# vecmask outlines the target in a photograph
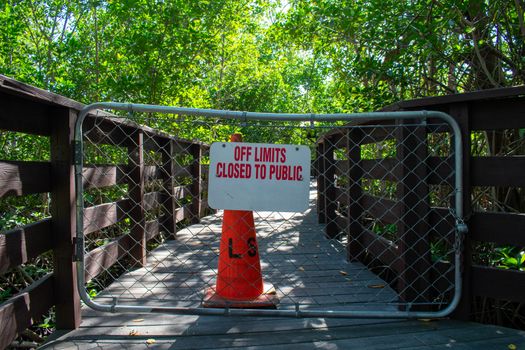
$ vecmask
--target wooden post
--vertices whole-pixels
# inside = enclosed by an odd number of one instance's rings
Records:
[[[208,192],[208,185],[210,172],[209,166],[203,165],[201,160],[200,168],[201,170],[201,193],[200,212],[200,216],[202,217],[207,215],[211,212],[211,208],[209,208],[207,197],[203,194]],[[209,157],[210,147],[207,145],[201,145],[201,157]],[[213,210],[213,214],[217,211]]]
[[[201,174],[202,174],[201,166],[202,150],[200,144],[193,144],[190,148],[190,152],[193,158],[191,169],[191,173],[193,181],[191,187],[192,200],[191,207],[191,215],[190,220],[192,224],[199,223],[201,216],[201,204],[202,182]]]
[[[362,190],[361,180],[363,173],[361,162],[361,152],[362,130],[357,128],[353,128],[347,130],[347,145],[348,169],[348,182],[347,197],[348,207],[347,211],[348,225],[348,241],[347,252],[349,261],[358,261],[364,252],[365,248],[360,241],[360,237],[363,231],[362,225],[360,220],[363,213],[362,198],[363,193]]]
[[[431,262],[428,216],[430,211],[429,194],[429,187],[427,181],[427,167],[426,162],[428,155],[427,135],[425,126],[408,126],[416,121],[399,122],[397,128],[397,157],[400,170],[400,179],[397,185],[397,197],[401,207],[401,212],[397,227],[401,267],[398,285],[401,300],[410,303],[415,302],[430,303],[429,292],[429,270]],[[417,310],[424,310],[418,306]]]
[[[328,238],[335,238],[339,232],[336,220],[336,210],[337,208],[335,194],[336,194],[335,179],[335,165],[334,152],[335,148],[333,140],[327,139],[328,143],[325,143],[324,148],[324,158],[323,156],[324,163],[325,185],[325,196],[324,198],[325,202],[324,206],[325,210],[325,216],[326,228],[325,233]]]
[[[461,131],[463,154],[463,212],[466,217],[472,212],[470,174],[471,142],[471,133],[470,124],[469,107],[467,103],[451,105],[449,113],[459,124]],[[462,296],[458,306],[452,315],[453,318],[461,320],[470,320],[471,306],[473,301],[472,284],[472,241],[467,233],[464,242],[462,274],[463,281]]]
[[[80,301],[77,286],[77,276],[75,264],[73,260],[74,250],[73,238],[76,231],[75,196],[75,179],[73,162],[74,148],[74,127],[77,115],[74,110],[66,108],[53,108],[50,115],[51,131],[50,143],[51,149],[51,179],[52,183],[51,200],[52,229],[54,248],[54,291],[56,310],[56,324],[58,329],[74,329],[79,327],[81,319],[80,308]]]
[[[163,198],[162,202],[164,207],[164,218],[162,224],[163,229],[167,234],[169,236],[176,238],[176,199],[174,195],[176,164],[175,158],[176,154],[176,144],[174,140],[165,138],[162,141],[161,147],[162,163],[161,177],[163,181]]]
[[[132,136],[133,146],[128,147],[129,160],[130,170],[128,186],[129,198],[131,201],[131,208],[129,212],[129,216],[131,223],[130,235],[132,240],[131,248],[129,253],[134,262],[138,266],[145,266],[146,262],[146,246],[145,223],[144,198],[144,134],[142,130],[135,130]]]
[[[326,194],[325,192],[326,186],[326,182],[324,164],[324,152],[325,142],[323,139],[322,142],[317,143],[316,152],[317,161],[316,159],[317,167],[317,205],[318,223],[322,224],[326,223],[325,212],[325,198]]]

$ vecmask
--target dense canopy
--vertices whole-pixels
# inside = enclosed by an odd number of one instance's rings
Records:
[[[119,1],[97,0],[5,0],[0,7],[0,73],[67,96],[85,103],[107,100],[259,111],[306,112],[332,112],[373,110],[396,100],[521,84],[525,77],[525,27],[524,20],[525,2],[521,0],[321,0],[313,1],[291,0],[172,0],[132,0]]]

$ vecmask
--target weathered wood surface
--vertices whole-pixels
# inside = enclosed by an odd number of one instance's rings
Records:
[[[525,346],[525,335],[521,332],[500,327],[448,320],[429,322],[415,320],[407,321],[336,319],[296,319],[184,316],[154,315],[112,315],[104,318],[104,324],[96,317],[86,319],[79,332],[72,333],[43,347],[43,349],[142,349],[150,348],[161,349],[230,349],[234,348],[269,349],[409,349],[508,349],[508,344],[514,344],[519,349]],[[151,345],[147,344],[148,339],[152,339],[156,342]]]
[[[415,320],[349,319],[202,316],[149,314],[107,314],[83,308],[83,323],[78,330],[67,333],[57,333],[42,349],[129,349],[155,348],[160,349],[200,349],[239,348],[270,349],[295,348],[423,349],[440,348],[479,349],[507,348],[508,344],[515,344],[519,348],[525,346],[525,335],[516,330],[449,320],[427,322]],[[316,213],[312,209],[305,215],[289,215],[261,213],[255,215],[264,280],[274,284],[281,301],[279,308],[293,308],[295,302],[300,302],[305,308],[326,309],[356,308],[355,303],[363,300],[381,302],[396,300],[397,296],[384,282],[364,268],[361,263],[347,263],[344,249],[324,237],[322,227],[316,223]],[[118,295],[120,303],[179,306],[199,306],[206,286],[214,283],[221,226],[220,215],[203,218],[200,223],[179,231],[176,240],[170,241],[150,254],[146,266],[124,275],[99,297],[99,302],[107,304],[109,294]],[[373,285],[384,285],[384,288],[369,288]]]
[[[21,291],[14,297],[0,304],[0,349],[6,348],[16,336],[29,326],[33,324],[38,323],[41,318],[53,305],[53,296],[55,293],[53,283],[54,278],[52,274],[48,274]]]
[[[327,239],[322,234],[323,226],[318,224],[315,211],[311,209],[304,214],[260,212],[255,214],[255,220],[264,281],[274,285],[280,298],[280,308],[295,308],[295,304],[299,303],[307,308],[348,305],[368,301],[379,303],[389,303],[397,301],[397,295],[387,284],[359,263],[348,263],[346,259],[345,248],[341,243]],[[207,288],[214,285],[218,259],[222,214],[202,218],[200,223],[178,231],[176,240],[168,241],[150,254],[145,267],[125,274],[99,295],[100,303],[106,303],[109,296],[118,296],[120,303],[159,306],[165,305],[199,307]],[[96,258],[93,265],[100,266],[104,263]],[[316,199],[312,193],[312,201]]]

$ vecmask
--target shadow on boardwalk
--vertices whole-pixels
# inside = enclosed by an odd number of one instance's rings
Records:
[[[392,309],[391,303],[396,303],[397,295],[387,284],[372,273],[362,263],[351,263],[347,261],[345,247],[341,242],[325,238],[323,225],[317,224],[317,214],[315,210],[315,187],[312,186],[310,207],[305,213],[255,212],[255,223],[263,273],[263,279],[275,287],[280,301],[279,308],[295,308],[297,304],[302,308],[326,309],[361,308]],[[215,215],[203,218],[199,224],[193,225],[177,232],[177,239],[168,241],[150,253],[146,266],[123,275],[96,298],[98,302],[109,304],[114,297],[118,297],[119,305],[145,305],[159,307],[168,305],[174,307],[199,307],[207,288],[214,286],[216,278],[222,218],[222,212]]]
[[[523,332],[503,328],[450,320],[435,321],[370,319],[352,319],[207,316],[154,314],[107,314],[84,308],[81,328],[65,334],[57,333],[43,349],[141,349],[145,348],[168,349],[217,349],[221,348],[282,349],[320,348],[325,349],[428,349],[433,348],[482,349],[506,348],[510,343],[525,348],[525,336]],[[264,279],[276,286],[281,309],[293,308],[297,302],[305,309],[335,309],[392,308],[397,296],[394,291],[361,264],[347,262],[344,249],[340,243],[324,238],[322,225],[317,224],[317,215],[313,206],[304,214],[256,213],[256,225]],[[221,226],[221,213],[203,219],[200,224],[191,226],[178,232],[177,240],[167,242],[151,253],[146,267],[125,274],[96,299],[100,302],[108,302],[108,295],[118,295],[120,304],[139,305],[199,307],[206,288],[215,282]],[[369,288],[380,284],[383,288]]]

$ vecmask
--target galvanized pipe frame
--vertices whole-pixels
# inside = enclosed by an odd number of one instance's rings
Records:
[[[459,304],[462,292],[461,259],[463,237],[469,231],[464,221],[463,204],[463,149],[460,127],[454,118],[444,112],[436,111],[412,111],[322,114],[302,114],[266,113],[189,108],[154,105],[108,102],[100,102],[85,106],[80,112],[75,125],[75,153],[74,157],[76,194],[76,249],[77,285],[81,299],[88,306],[97,311],[117,313],[133,312],[148,313],[162,313],[196,315],[259,316],[294,317],[339,318],[440,318],[449,316]],[[277,121],[300,122],[323,122],[373,120],[398,120],[435,118],[443,120],[451,127],[454,134],[455,170],[455,215],[456,223],[455,246],[454,294],[452,300],[446,308],[437,312],[417,311],[411,311],[409,306],[407,310],[389,311],[373,310],[363,311],[351,310],[337,311],[331,310],[325,311],[301,310],[299,305],[293,310],[237,309],[226,308],[222,309],[179,307],[147,307],[117,304],[117,299],[113,299],[113,304],[109,305],[100,304],[92,300],[85,289],[84,264],[84,254],[85,248],[83,220],[83,183],[82,179],[83,163],[83,154],[82,129],[83,121],[90,112],[98,109],[121,110],[131,112],[174,114],[239,120],[243,122],[250,121]]]

